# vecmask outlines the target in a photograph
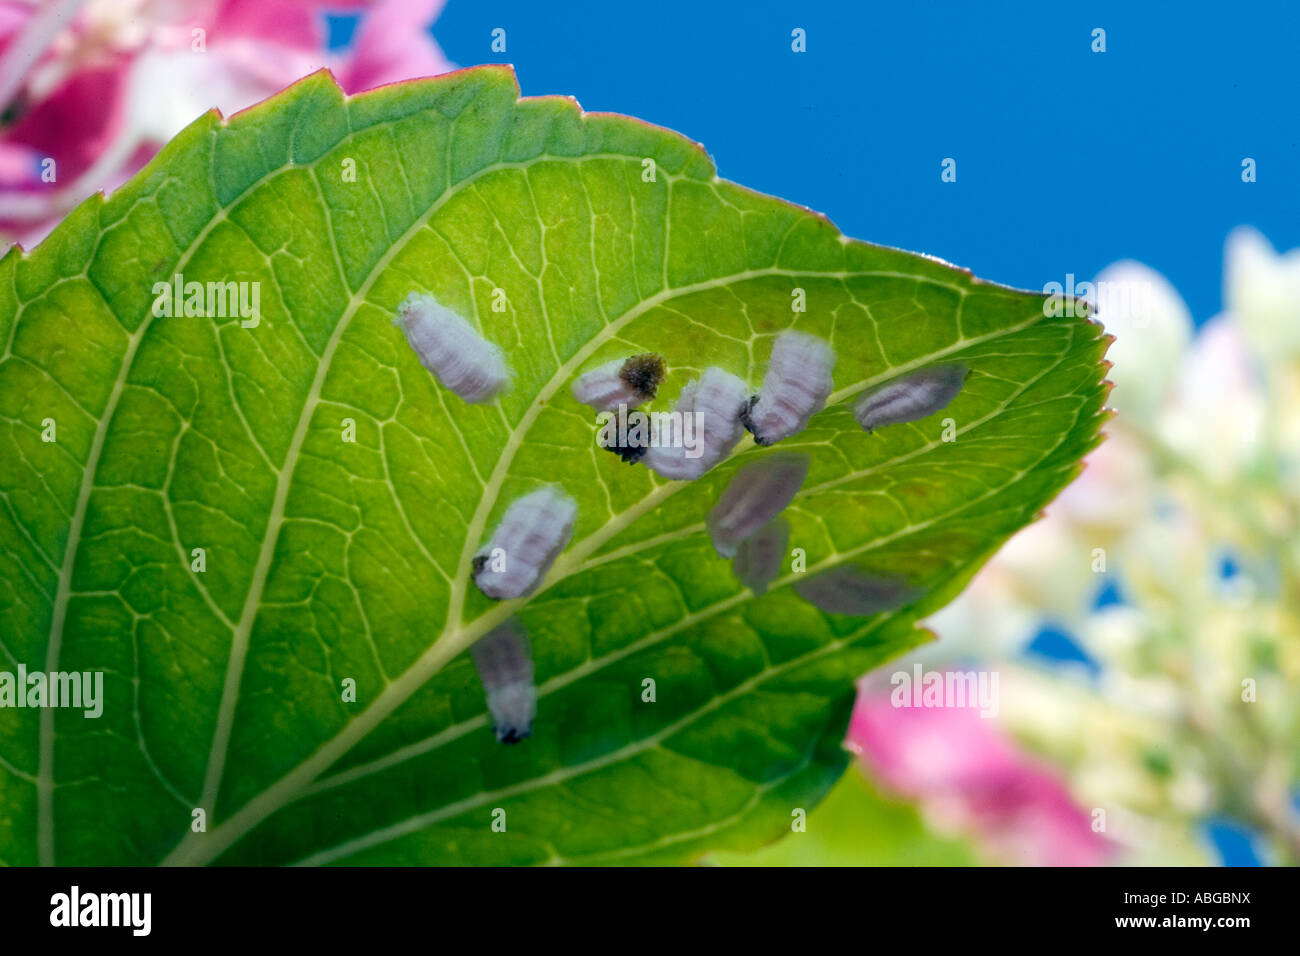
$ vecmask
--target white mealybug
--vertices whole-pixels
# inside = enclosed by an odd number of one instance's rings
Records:
[[[471,655],[485,692],[487,706],[497,738],[502,743],[513,744],[529,736],[536,712],[537,694],[534,682],[534,672],[527,632],[517,619],[511,618],[478,640],[471,648]]]
[[[739,543],[731,568],[738,580],[758,595],[764,594],[769,583],[778,576],[783,565],[790,537],[789,523],[782,517],[778,517]]]
[[[441,384],[471,404],[490,401],[508,383],[509,375],[500,349],[480,335],[467,321],[426,294],[412,293],[400,304],[394,324],[401,328],[423,366],[435,376]]]
[[[808,456],[789,454],[769,454],[740,468],[733,477],[717,503],[708,514],[706,524],[714,546],[720,556],[731,558],[737,553],[737,546],[781,513],[795,496],[801,486],[809,467]]]
[[[822,409],[833,388],[832,378],[835,356],[827,341],[809,334],[795,331],[785,331],[776,338],[761,390],[752,400],[742,416],[743,424],[754,436],[755,444],[767,446],[802,431],[813,415]]]
[[[615,411],[622,405],[632,409],[653,399],[664,377],[665,367],[663,356],[654,353],[643,353],[604,364],[580,376],[572,385],[572,393],[576,400],[599,411]]]
[[[474,579],[481,591],[490,598],[501,600],[522,597],[532,592],[570,539],[576,521],[577,504],[557,487],[547,485],[511,502],[487,545],[480,550],[473,560]]]
[[[680,417],[683,440],[665,444],[662,434],[656,437],[642,459],[647,466],[663,477],[675,480],[689,480],[697,478],[724,458],[739,441],[745,431],[739,417],[748,399],[748,388],[743,380],[716,367],[708,367],[699,378],[683,388],[672,415]]]
[[[861,616],[867,616],[899,606],[917,593],[903,579],[895,577],[881,577],[851,565],[841,565],[797,582],[792,586],[798,595],[827,613]]]
[[[863,428],[869,432],[878,427],[915,421],[939,411],[951,402],[961,390],[968,371],[964,363],[922,369],[871,391],[859,400],[854,410],[855,417]]]

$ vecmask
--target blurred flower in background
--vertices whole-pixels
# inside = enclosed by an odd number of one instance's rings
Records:
[[[74,207],[98,189],[111,191],[136,173],[172,136],[213,106],[227,115],[252,105],[317,69],[328,66],[348,94],[413,77],[439,74],[451,68],[427,29],[441,12],[443,0],[135,0],[0,0],[0,242],[34,244]],[[363,13],[352,45],[341,53],[327,51],[327,14]]]
[[[1088,813],[1076,805],[1055,772],[1040,759],[1030,756],[995,723],[969,707],[903,708],[894,706],[888,693],[875,692],[871,681],[864,681],[849,731],[849,747],[860,752],[865,766],[888,790],[917,804],[927,822],[944,833],[971,835],[983,851],[998,862],[1032,865],[1082,866],[1103,864],[1111,855],[1111,846],[1093,830]]]
[[[1228,238],[1224,311],[1194,334],[1187,308],[1162,276],[1134,262],[1116,263],[1097,277],[1097,317],[1116,338],[1111,351],[1114,417],[1079,479],[982,569],[966,592],[928,622],[940,639],[919,654],[929,668],[979,666],[1000,672],[1000,716],[984,722],[974,711],[893,709],[868,680],[848,740],[876,781],[922,808],[947,807],[945,827],[965,831],[992,858],[1059,864],[1098,862],[1172,864],[1221,861],[1211,836],[1225,825],[1250,834],[1256,857],[1266,863],[1300,863],[1300,752],[1300,606],[1300,252],[1278,255],[1258,232],[1242,228]],[[1106,853],[1081,836],[1074,814],[1104,812]],[[993,836],[1039,834],[1011,852]],[[1044,633],[1069,646],[1041,652]],[[1041,762],[1026,765],[1021,746]]]

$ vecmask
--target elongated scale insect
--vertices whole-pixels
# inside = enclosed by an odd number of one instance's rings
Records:
[[[745,433],[739,417],[748,399],[748,387],[741,379],[716,367],[705,368],[700,378],[689,383],[683,390],[674,409],[685,420],[692,414],[700,432],[695,437],[695,447],[655,444],[648,448],[642,459],[647,466],[663,477],[675,480],[692,480],[699,477],[728,454]]]
[[[532,592],[571,538],[577,514],[577,504],[556,486],[547,485],[515,500],[509,506],[489,542],[475,556],[472,567],[476,584],[485,595],[496,600],[514,599]]]
[[[485,692],[487,706],[497,738],[503,744],[514,744],[529,736],[536,711],[537,699],[530,645],[526,630],[517,618],[511,618],[479,639],[471,648],[471,655]]]
[[[599,411],[615,411],[621,405],[632,409],[653,399],[664,377],[665,367],[663,356],[655,353],[643,353],[606,363],[579,377],[572,386],[572,393],[576,400]]]
[[[423,366],[434,375],[441,384],[470,404],[488,402],[507,385],[509,375],[501,350],[482,336],[463,318],[427,294],[412,293],[400,304],[394,324],[401,328]]]
[[[948,405],[960,392],[968,372],[967,365],[955,364],[922,369],[867,393],[857,403],[854,413],[859,424],[868,432],[878,427],[915,421],[933,414]]]
[[[812,335],[791,330],[781,333],[774,342],[769,364],[760,392],[752,398],[742,417],[743,424],[754,436],[755,444],[767,446],[802,431],[813,415],[822,409],[833,388],[832,378],[835,356],[827,341]]]
[[[853,565],[841,565],[794,583],[793,588],[800,597],[827,613],[861,616],[867,616],[899,606],[914,595],[915,591],[902,578],[877,576]]]
[[[791,454],[769,454],[738,469],[717,503],[709,513],[706,522],[713,544],[719,555],[729,558],[736,554],[738,545],[781,513],[799,490],[809,468],[808,456]]]
[[[790,538],[790,528],[785,518],[779,516],[739,543],[732,565],[733,572],[739,581],[758,595],[764,594],[769,583],[778,576],[783,565]]]

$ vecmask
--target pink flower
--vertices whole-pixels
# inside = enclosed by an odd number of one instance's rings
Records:
[[[214,106],[227,115],[255,104],[307,74],[328,66],[348,93],[418,76],[435,75],[451,68],[427,30],[446,0],[304,0],[50,0],[44,6],[0,0],[0,106],[12,115],[0,141],[0,238],[37,242],[59,218],[97,189],[114,189],[138,170],[160,147],[201,114]],[[351,48],[339,57],[325,51],[324,12],[366,9]]]
[[[864,765],[881,784],[903,797],[919,803],[925,815],[946,829],[972,834],[991,855],[1010,863],[1062,866],[1100,865],[1110,856],[1111,845],[1091,829],[1089,816],[1074,803],[1065,787],[1048,768],[1028,756],[989,719],[981,717],[978,709],[963,707],[894,707],[889,695],[863,686],[849,727],[848,745],[860,754]]]
[[[346,92],[352,93],[419,76],[435,75],[453,69],[427,30],[427,26],[437,20],[446,0],[389,0],[380,3],[362,19],[351,55],[334,73]]]

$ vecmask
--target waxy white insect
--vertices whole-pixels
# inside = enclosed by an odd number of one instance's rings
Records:
[[[741,541],[737,549],[732,565],[733,572],[739,581],[758,595],[764,594],[769,583],[779,575],[784,562],[790,538],[790,528],[785,518],[779,517],[760,528],[757,532]]]
[[[738,545],[780,514],[795,496],[808,472],[809,460],[807,456],[791,454],[768,454],[738,469],[717,503],[708,514],[706,524],[714,546],[720,556],[730,558],[736,554]]]
[[[485,692],[487,705],[497,738],[502,743],[513,745],[529,735],[536,712],[537,697],[529,639],[523,626],[516,618],[511,618],[478,640],[471,648],[471,654]]]
[[[794,331],[785,331],[776,338],[761,389],[742,415],[743,424],[754,436],[755,443],[761,446],[769,445],[802,431],[813,415],[822,409],[833,389],[832,372],[835,362],[834,352],[826,341],[810,334]]]
[[[899,606],[915,595],[915,591],[903,579],[896,577],[881,577],[851,565],[841,565],[794,583],[793,588],[800,597],[828,613],[861,616],[867,616]]]
[[[650,468],[663,477],[675,480],[693,480],[724,458],[733,449],[745,432],[739,416],[748,400],[748,387],[743,380],[717,367],[705,368],[700,378],[689,383],[682,391],[674,410],[684,418],[692,413],[699,424],[700,433],[695,449],[655,444],[647,449],[642,461]]]
[[[401,328],[423,366],[435,376],[441,384],[471,404],[488,402],[507,385],[509,375],[501,350],[482,336],[463,318],[427,294],[413,292],[400,304],[394,324]]]
[[[960,392],[969,369],[963,363],[921,369],[902,378],[888,383],[864,395],[855,406],[854,413],[859,424],[868,432],[878,427],[915,421],[933,414],[948,405]]]
[[[490,598],[501,600],[523,597],[533,591],[571,537],[577,516],[577,504],[556,486],[547,485],[511,502],[488,544],[479,551],[473,562],[474,579],[481,591]]]
[[[635,408],[653,399],[664,377],[665,367],[663,356],[654,353],[643,353],[604,364],[580,376],[572,385],[572,394],[576,400],[599,411],[616,411],[620,405]]]

